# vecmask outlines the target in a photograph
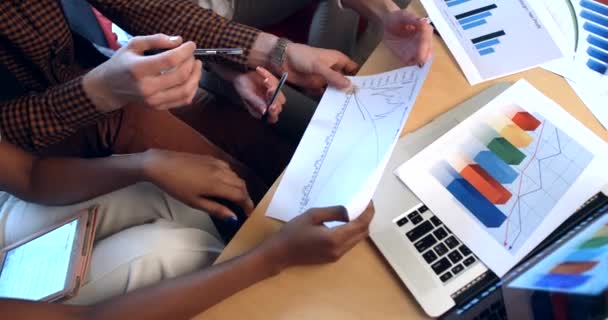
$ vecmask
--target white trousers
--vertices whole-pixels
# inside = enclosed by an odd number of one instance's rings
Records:
[[[76,296],[67,303],[77,304],[92,304],[140,288],[151,285],[165,279],[189,273],[211,265],[220,253],[224,246],[212,221],[206,213],[191,208],[174,199],[151,184],[141,183],[80,204],[62,207],[46,207],[24,202],[5,193],[0,193],[0,246],[7,246],[48,227],[82,209],[95,205],[99,205],[98,228],[90,267],[84,285]]]

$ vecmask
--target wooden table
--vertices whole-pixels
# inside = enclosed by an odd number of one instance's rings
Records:
[[[426,317],[421,309],[376,249],[372,242],[368,240],[357,246],[337,263],[321,266],[288,269],[276,277],[269,279],[240,292],[200,315],[195,319],[245,319],[249,320],[288,319],[414,319]],[[608,132],[599,123],[562,78],[540,68],[474,86],[470,86],[439,36],[434,38],[435,59],[429,75],[407,123],[404,134],[423,126],[437,116],[473,96],[498,81],[515,81],[524,78],[561,105],[571,114],[603,139],[608,141]],[[249,250],[278,230],[282,224],[263,215],[277,187],[276,182],[243,227],[220,257],[219,261],[227,260]],[[381,44],[362,68],[360,75],[377,73],[400,67],[399,61]],[[412,2],[410,9],[425,15],[418,0]]]

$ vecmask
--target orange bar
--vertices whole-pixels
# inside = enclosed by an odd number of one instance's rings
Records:
[[[476,164],[470,164],[463,169],[460,173],[463,178],[472,185],[489,201],[494,204],[505,204],[511,198],[512,194],[490,175],[480,166]]]
[[[549,273],[552,274],[559,274],[578,275],[586,272],[594,268],[598,263],[597,261],[582,261],[580,262],[564,262],[554,267]]]
[[[528,131],[534,131],[540,126],[541,122],[529,113],[527,112],[518,112],[513,116],[512,121],[516,124],[522,129]]]

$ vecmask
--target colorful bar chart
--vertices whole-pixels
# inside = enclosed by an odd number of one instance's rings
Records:
[[[584,21],[583,29],[589,33],[587,40],[589,46],[586,51],[589,58],[587,62],[587,67],[593,71],[604,75],[608,70],[608,0],[582,0],[579,5],[583,8],[580,13],[580,17]]]
[[[434,176],[447,190],[485,226],[489,228],[499,228],[508,218],[497,206],[506,204],[514,196],[505,186],[516,181],[519,174],[513,167],[521,164],[526,159],[526,155],[520,150],[531,145],[534,139],[528,132],[537,130],[543,123],[529,113],[514,106],[514,110],[506,112],[510,115],[496,115],[487,120],[488,124],[481,124],[474,130],[473,135],[483,148],[474,154],[470,151],[464,152],[469,154],[456,157],[450,160],[440,162],[433,171]]]
[[[484,56],[495,52],[494,47],[500,43],[499,37],[507,35],[503,30],[495,32],[486,35],[475,38],[471,40],[480,55]]]
[[[492,16],[491,10],[495,9],[498,7],[494,4],[476,9],[460,14],[456,15],[455,17],[463,29],[467,30],[486,24],[487,22],[486,18]]]

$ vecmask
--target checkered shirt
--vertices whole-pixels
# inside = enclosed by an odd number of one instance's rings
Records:
[[[5,139],[27,150],[36,151],[65,139],[78,129],[94,123],[106,115],[98,112],[83,90],[82,79],[87,70],[80,66],[76,58],[72,34],[58,0],[0,0],[0,61],[24,90],[25,94],[0,102],[0,132]],[[239,47],[245,50],[244,56],[216,57],[205,60],[222,63],[230,63],[244,70],[252,45],[259,34],[258,30],[232,22],[200,7],[188,0],[87,0],[90,4],[131,34],[140,35],[163,33],[170,35],[181,35],[184,39],[194,41],[202,48],[225,47]],[[0,90],[5,90],[2,84],[11,79],[0,79]],[[11,92],[5,93],[1,96],[11,96]]]

